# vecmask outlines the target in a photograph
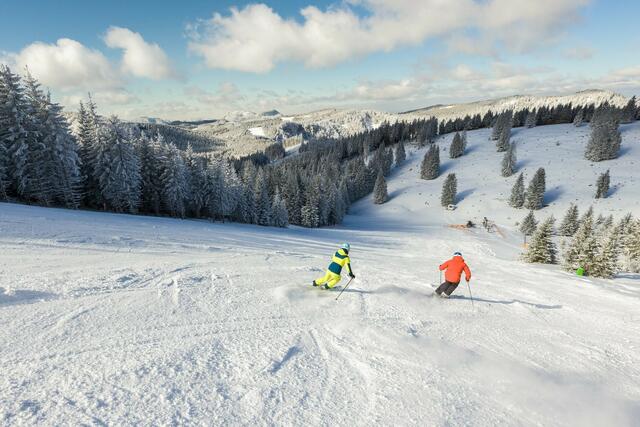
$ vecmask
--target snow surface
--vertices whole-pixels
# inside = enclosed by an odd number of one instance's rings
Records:
[[[342,226],[322,229],[274,229],[255,226],[63,210],[0,204],[0,417],[2,424],[76,425],[80,424],[139,425],[193,424],[218,425],[513,425],[632,426],[640,419],[640,275],[625,274],[615,280],[578,279],[554,266],[527,265],[519,262],[520,238],[510,227],[526,212],[506,208],[505,195],[513,180],[498,177],[500,157],[487,139],[488,130],[469,132],[469,153],[456,161],[443,160],[445,172],[457,172],[463,197],[456,212],[444,211],[437,203],[443,178],[429,182],[416,178],[424,149],[410,150],[408,161],[387,180],[391,201],[376,207],[369,198],[355,204]],[[517,131],[514,138],[521,141],[518,156],[529,177],[538,165],[546,166],[548,182],[572,191],[556,191],[546,212],[561,213],[575,198],[590,202],[595,173],[606,167],[612,168],[612,182],[624,182],[610,198],[598,203],[596,212],[614,209],[639,211],[638,173],[640,125],[624,126],[623,156],[617,160],[592,166],[580,156],[587,129],[561,125]],[[310,288],[310,280],[322,274],[338,242],[350,241],[356,279],[337,302],[337,293]],[[436,267],[455,250],[462,250],[472,270],[473,307],[464,283],[449,301],[429,296],[440,277]],[[504,236],[479,229],[461,231],[446,226],[485,216],[496,220]]]
[[[265,132],[263,128],[264,127],[254,127],[248,129],[250,133],[254,136],[259,137],[265,137]]]

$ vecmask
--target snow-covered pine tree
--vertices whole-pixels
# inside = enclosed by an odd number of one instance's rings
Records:
[[[106,208],[119,212],[135,212],[140,203],[140,173],[139,160],[130,139],[130,135],[126,132],[121,123],[115,116],[108,120],[107,125],[100,129],[100,134],[96,148],[96,157],[94,161],[94,171],[101,196]]]
[[[53,173],[54,160],[52,156],[52,151],[45,141],[48,136],[48,130],[45,124],[47,117],[45,103],[45,96],[35,78],[28,73],[24,78],[25,99],[29,109],[29,122],[28,133],[30,134],[28,150],[28,164],[29,190],[26,198],[40,204],[48,205],[54,201],[56,189],[49,178]]]
[[[515,173],[517,161],[516,150],[516,145],[513,141],[509,146],[509,147],[505,153],[503,158],[502,163],[501,173],[503,177],[510,177]]]
[[[163,146],[164,142],[162,135],[158,134],[152,139],[143,134],[136,138],[136,151],[140,161],[141,191],[141,209],[142,211],[159,215],[162,209],[162,185],[161,180],[162,168],[166,161],[165,157],[166,151]],[[90,189],[91,185],[85,185],[85,189]]]
[[[222,195],[220,198],[221,205],[219,211],[223,219],[231,217],[233,213],[236,209],[242,197],[242,182],[238,176],[234,167],[228,162],[222,162],[219,167],[222,179]]]
[[[555,244],[553,241],[553,227],[555,220],[552,215],[544,221],[534,232],[524,257],[525,261],[532,263],[554,264],[557,263],[557,252]]]
[[[505,126],[500,134],[496,143],[496,147],[498,152],[503,152],[507,151],[510,145],[510,139],[511,127],[509,127]]]
[[[591,123],[591,134],[585,152],[585,159],[596,162],[613,159],[617,158],[621,144],[621,134],[619,128],[619,118],[616,113],[611,107],[603,106],[598,109],[594,114]]]
[[[526,128],[532,128],[536,126],[537,122],[537,114],[535,110],[531,110],[527,115],[524,124]]]
[[[511,195],[509,201],[509,206],[516,208],[523,208],[525,200],[524,177],[521,172],[517,179],[512,188]]]
[[[610,214],[609,216],[605,217],[604,221],[602,222],[601,227],[604,229],[608,229],[612,227],[613,225],[614,220],[613,215]]]
[[[597,180],[596,187],[596,191],[595,198],[606,198],[608,194],[610,187],[610,171],[608,170],[604,173],[600,174]]]
[[[284,184],[282,196],[286,204],[289,216],[290,223],[295,224],[301,224],[301,219],[300,213],[302,206],[302,201],[300,185],[298,179],[298,173],[293,169],[288,169],[286,172],[285,184]]]
[[[167,143],[164,148],[164,163],[162,169],[161,181],[162,191],[162,203],[167,212],[174,217],[184,218],[186,213],[186,204],[189,197],[189,180],[188,171],[184,159],[180,150],[171,143]]]
[[[31,113],[29,105],[25,99],[24,90],[20,83],[20,79],[18,75],[12,73],[8,66],[0,65],[0,143],[4,144],[8,158],[8,172],[10,193],[14,194],[21,198],[26,199],[31,191],[30,162],[30,145],[35,144],[35,133],[29,132],[31,128],[30,117]]]
[[[462,149],[463,155],[466,150],[468,141],[467,132],[468,131],[464,130],[461,137],[462,139]]]
[[[392,147],[388,147],[383,150],[383,168],[384,166],[383,172],[385,176],[388,176],[392,170],[394,158],[394,153]]]
[[[302,225],[309,228],[315,228],[319,226],[320,220],[319,221],[318,207],[312,204],[308,203],[302,207],[301,211]]]
[[[279,190],[276,190],[273,200],[271,211],[272,218],[271,219],[271,224],[277,227],[287,227],[288,223],[288,212],[284,200],[281,198]]]
[[[621,119],[622,123],[630,123],[636,120],[636,98],[634,95],[628,102],[621,112]]]
[[[449,151],[449,158],[454,159],[460,157],[464,154],[464,144],[463,139],[459,132],[456,132],[453,138]]]
[[[76,142],[69,130],[68,125],[62,114],[62,109],[59,105],[52,102],[49,94],[43,95],[39,104],[39,113],[41,117],[42,129],[42,137],[41,142],[45,147],[47,176],[43,178],[48,182],[47,186],[51,193],[47,198],[68,208],[77,208],[81,201],[81,187],[80,162],[78,155]]]
[[[396,166],[401,165],[406,159],[406,152],[404,142],[405,141],[401,140],[400,141],[397,145],[395,151],[395,162]]]
[[[100,195],[99,186],[94,169],[97,154],[96,147],[99,137],[99,126],[96,105],[90,95],[86,104],[81,103],[78,120],[78,130],[77,139],[79,148],[78,151],[81,163],[82,188],[83,204],[88,207],[99,208],[103,205]],[[155,213],[159,213],[158,209]]]
[[[537,226],[537,222],[534,215],[534,211],[530,211],[527,215],[523,220],[521,224],[519,229],[522,234],[526,236],[532,235],[535,231]]]
[[[9,186],[8,166],[9,162],[8,152],[5,145],[4,141],[0,140],[0,200],[7,200],[9,192],[8,188]]]
[[[257,224],[260,225],[267,226],[271,225],[271,206],[272,202],[269,195],[267,178],[266,177],[263,169],[260,169],[258,173],[254,189],[254,196],[256,203]]]
[[[431,180],[435,179],[439,176],[440,172],[440,158],[439,153],[440,151],[438,145],[432,144],[423,159],[421,166],[421,178],[427,180]]]
[[[571,243],[565,252],[564,257],[563,267],[569,271],[574,271],[580,267],[584,269],[586,274],[590,274],[591,267],[595,260],[598,250],[598,243],[594,233],[593,212],[590,208],[584,215],[581,221],[580,226],[574,235]]]
[[[594,213],[593,206],[590,206],[580,219],[579,223],[582,224],[585,220],[589,220],[593,222]]]
[[[584,119],[584,112],[581,108],[576,114],[574,117],[573,121],[573,125],[576,127],[578,127],[582,126]]]
[[[387,186],[386,181],[381,170],[378,174],[375,184],[374,189],[373,199],[375,204],[381,204],[385,203],[388,199]]]
[[[455,173],[450,173],[452,174],[448,174],[443,184],[441,196],[441,205],[445,207],[449,205],[453,205],[456,201],[457,189],[457,179]]]
[[[526,194],[525,207],[531,210],[537,210],[542,208],[544,203],[544,196],[546,188],[545,179],[545,168],[539,168],[528,186]]]
[[[579,213],[577,205],[572,204],[567,211],[559,228],[559,234],[563,236],[569,237],[573,236],[576,232],[579,226]]]
[[[640,273],[640,219],[631,221],[627,233],[623,234],[624,240],[623,249],[626,260],[626,266],[629,271],[636,273]]]
[[[612,278],[619,270],[619,257],[620,253],[619,248],[619,230],[615,227],[604,228],[598,237],[598,250],[590,266],[589,273],[590,276],[601,278]]]
[[[207,190],[206,192],[207,178],[206,169],[204,159],[196,155],[193,151],[191,144],[189,144],[184,156],[189,179],[188,192],[189,196],[187,206],[189,215],[197,218],[201,217],[203,210],[206,206]]]
[[[509,136],[512,127],[513,117],[513,111],[509,110],[498,115],[492,129],[491,140],[498,140],[500,136],[505,132]]]

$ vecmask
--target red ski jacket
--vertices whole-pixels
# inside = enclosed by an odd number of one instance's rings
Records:
[[[469,268],[466,264],[464,260],[461,256],[454,256],[453,258],[445,262],[439,266],[439,270],[446,270],[445,275],[445,280],[451,283],[455,283],[456,284],[460,282],[462,273],[464,271],[467,282],[471,279],[471,272]]]

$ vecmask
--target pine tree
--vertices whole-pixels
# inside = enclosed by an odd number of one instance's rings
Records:
[[[603,278],[612,278],[619,270],[619,264],[618,262],[620,253],[619,248],[619,243],[620,237],[618,229],[612,227],[603,229],[599,237],[598,246],[598,250],[590,267],[589,274],[594,277]]]
[[[307,203],[302,207],[301,211],[302,225],[309,228],[314,228],[318,227],[320,222],[319,219],[318,209],[315,205]]]
[[[181,152],[174,144],[166,144],[164,148],[164,163],[162,166],[162,172],[160,180],[162,188],[162,202],[166,210],[170,215],[175,217],[184,218],[186,213],[186,204],[189,197],[189,180],[188,171]]]
[[[587,274],[590,274],[592,263],[594,265],[598,250],[598,243],[594,234],[592,210],[590,209],[583,217],[581,223],[564,255],[564,267],[569,271],[574,271],[580,267],[584,269]]]
[[[141,192],[141,207],[142,211],[159,215],[162,209],[162,193],[163,189],[161,181],[162,168],[166,160],[164,157],[166,151],[163,145],[164,143],[161,135],[158,133],[155,139],[149,139],[145,134],[136,139],[137,148],[136,151],[140,160]],[[92,185],[86,184],[85,187],[86,191],[93,193],[91,189]],[[85,170],[90,171],[90,166],[86,166]],[[86,178],[84,183],[88,183],[88,178]]]
[[[454,136],[450,147],[449,154],[450,158],[453,159],[460,157],[464,154],[464,142],[462,136],[457,131]]]
[[[525,200],[524,179],[523,173],[520,173],[512,189],[510,198],[509,203],[511,207],[518,208],[523,208]]]
[[[598,177],[596,185],[597,189],[596,191],[595,198],[606,198],[608,194],[610,186],[610,173],[608,169],[605,173],[603,173]]]
[[[581,108],[576,114],[573,120],[573,124],[575,127],[579,127],[582,126],[584,119],[584,112]]]
[[[439,147],[435,145],[431,145],[424,157],[421,166],[421,178],[427,180],[431,180],[435,179],[439,176],[440,172],[440,164]]]
[[[0,141],[0,201],[7,200],[9,192],[8,188],[9,186],[9,182],[8,169],[9,159],[5,145],[3,141]]]
[[[101,129],[96,152],[94,171],[101,195],[101,199],[105,201],[105,208],[111,209],[117,212],[135,212],[140,203],[140,187],[139,160],[128,135],[117,118],[112,117],[105,127]]]
[[[8,158],[8,171],[10,192],[26,200],[31,192],[31,178],[30,147],[36,143],[34,139],[36,135],[33,131],[30,118],[31,114],[30,107],[25,98],[23,89],[20,83],[20,78],[6,66],[0,64],[0,143],[5,145]]]
[[[530,243],[524,256],[525,260],[530,263],[536,263],[553,264],[557,263],[557,252],[556,247],[553,241],[553,227],[555,220],[552,215],[542,223],[533,234]]]
[[[530,183],[526,193],[525,208],[532,210],[537,210],[542,208],[544,203],[544,196],[546,187],[545,180],[545,172],[544,168],[539,168]]]
[[[622,123],[630,123],[636,120],[636,98],[634,95],[628,102],[621,112],[621,117]]]
[[[510,135],[511,130],[513,121],[513,112],[510,110],[504,112],[497,116],[495,123],[492,129],[491,139],[497,141],[502,134]]]
[[[596,162],[618,158],[619,151],[621,144],[621,134],[619,128],[619,119],[616,112],[610,107],[600,107],[594,114],[591,123],[592,128],[590,138],[585,151],[585,159]]]
[[[559,228],[560,235],[564,236],[569,237],[573,236],[576,232],[579,226],[579,220],[578,222],[579,214],[578,207],[572,204],[567,211],[563,220]]]
[[[388,199],[387,186],[386,181],[381,171],[380,171],[375,182],[373,199],[375,204],[381,204],[385,203]]]
[[[99,188],[94,169],[97,153],[97,148],[99,136],[99,126],[97,114],[97,107],[90,96],[86,105],[81,102],[78,120],[78,131],[77,138],[79,147],[78,152],[81,163],[82,190],[83,202],[84,206],[97,208],[102,205]],[[159,213],[158,209],[155,213]]]
[[[441,205],[445,207],[455,204],[456,200],[457,190],[457,179],[455,174],[451,173],[452,174],[448,174],[443,184],[441,196]]]
[[[535,231],[537,226],[537,222],[535,219],[534,212],[531,210],[523,220],[521,224],[519,229],[522,234],[526,236],[532,235]]]
[[[44,165],[47,171],[47,176],[42,178],[48,182],[50,195],[46,198],[69,208],[76,208],[80,205],[81,197],[80,191],[81,187],[80,162],[78,155],[78,148],[75,140],[71,135],[66,121],[62,115],[62,108],[51,101],[50,95],[46,94],[40,99],[38,112],[41,118],[42,128],[41,142],[45,148],[45,160]]]
[[[500,134],[496,143],[496,147],[498,152],[503,152],[507,151],[510,145],[510,137],[511,127],[507,127],[505,126]]]
[[[288,213],[285,202],[281,197],[279,191],[277,190],[274,196],[271,211],[272,216],[271,220],[271,224],[277,227],[287,227],[288,223]]]
[[[25,198],[38,204],[49,205],[54,202],[56,191],[56,184],[51,178],[54,173],[54,162],[53,153],[51,148],[49,130],[46,122],[47,118],[45,96],[41,89],[39,84],[28,72],[24,80],[25,100],[29,107],[29,124],[28,131],[31,136],[28,147],[27,164],[29,188]]]
[[[516,146],[514,141],[509,146],[503,158],[502,163],[502,168],[501,173],[503,177],[508,177],[512,176],[515,172],[517,161],[516,150]]]
[[[395,150],[395,162],[396,166],[398,166],[402,164],[406,159],[406,154],[404,142],[401,140],[397,145],[396,149]]]
[[[593,207],[594,206],[590,206],[580,219],[579,223],[581,224],[586,221],[593,221],[594,212]]]
[[[189,179],[188,188],[188,194],[189,196],[187,206],[190,216],[193,216],[197,218],[201,217],[202,212],[206,205],[207,193],[207,177],[205,165],[203,159],[195,155],[191,146],[189,143],[185,156],[185,163]]]
[[[525,120],[525,127],[530,128],[532,128],[536,126],[537,122],[537,114],[535,110],[533,110],[528,113]]]
[[[624,252],[627,260],[627,267],[631,272],[640,273],[640,219],[630,222],[629,231],[622,236],[625,236]]]
[[[260,169],[256,181],[254,189],[254,198],[256,202],[256,206],[257,224],[260,225],[267,226],[271,225],[271,220],[272,216],[271,211],[271,206],[272,202],[268,190],[268,183],[263,169]]]

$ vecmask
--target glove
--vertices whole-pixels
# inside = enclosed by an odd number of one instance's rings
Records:
[[[352,279],[355,279],[356,277],[353,273],[349,273],[349,277]]]

